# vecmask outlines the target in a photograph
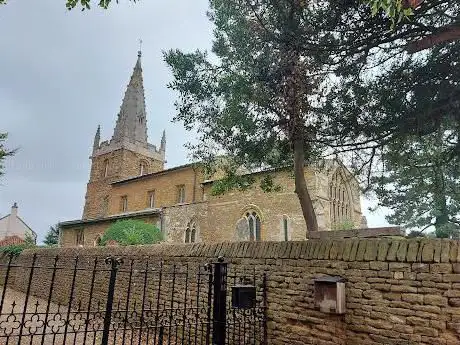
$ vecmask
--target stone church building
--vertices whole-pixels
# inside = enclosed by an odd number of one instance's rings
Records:
[[[82,220],[67,221],[60,224],[62,246],[93,246],[97,244],[102,234],[113,222],[123,219],[137,219],[157,225],[164,234],[165,241],[172,243],[238,241],[256,240],[273,241],[302,240],[306,238],[307,231],[297,196],[294,192],[294,180],[290,169],[283,169],[253,173],[255,182],[252,187],[244,191],[235,190],[219,196],[211,194],[214,179],[205,176],[199,164],[189,164],[165,169],[166,137],[164,131],[159,148],[147,141],[147,121],[141,63],[140,53],[123,99],[112,138],[108,141],[101,142],[99,127],[96,132],[91,158],[91,170],[85,200]],[[309,167],[305,169],[305,174],[316,212],[320,230],[329,230],[345,222],[360,226],[362,216],[358,183],[342,165],[335,161],[326,161],[321,167]],[[278,191],[265,193],[257,183],[268,174],[272,175],[275,184],[281,187]]]

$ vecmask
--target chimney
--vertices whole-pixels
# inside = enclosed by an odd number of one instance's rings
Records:
[[[16,218],[18,214],[18,207],[16,202],[15,202],[12,207],[11,210],[11,215],[12,217]]]

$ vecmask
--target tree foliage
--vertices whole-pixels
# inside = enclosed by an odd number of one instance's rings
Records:
[[[321,92],[324,71],[328,58],[327,52],[317,49],[321,44],[321,37],[328,34],[328,23],[331,7],[326,4],[322,7],[308,6],[303,2],[287,0],[279,1],[234,1],[212,0],[210,6],[209,18],[215,25],[212,57],[206,52],[185,53],[178,50],[171,50],[164,55],[173,73],[174,80],[169,86],[180,94],[177,104],[178,113],[174,120],[183,122],[187,129],[195,128],[200,136],[199,144],[192,147],[197,157],[204,160],[223,152],[234,158],[236,166],[244,166],[252,171],[266,167],[294,166],[296,190],[309,231],[318,229],[312,202],[304,176],[304,162],[313,163],[318,159],[324,145],[314,135],[323,122],[316,114],[313,104]],[[231,174],[227,181],[235,177]]]
[[[108,242],[113,241],[120,245],[126,246],[127,245],[138,245],[153,244],[162,241],[163,237],[161,231],[156,226],[139,220],[130,220],[121,220],[116,222],[109,227],[104,234],[101,239],[100,245],[105,246]]]
[[[376,193],[379,199],[379,204],[390,209],[392,213],[387,217],[388,221],[394,224],[401,224],[407,227],[421,231],[433,226],[435,230],[436,237],[457,237],[460,232],[460,167],[454,159],[449,158],[449,148],[453,134],[451,130],[444,131],[440,128],[438,132],[421,138],[416,136],[392,143],[384,156],[385,168],[380,177],[377,176],[373,178]]]
[[[45,237],[44,241],[43,241],[45,245],[50,246],[57,246],[59,243],[59,233],[60,235],[59,228],[59,224],[52,226],[51,225]]]
[[[338,71],[341,80],[333,87],[324,110],[330,115],[336,125],[334,133],[343,132],[342,143],[352,144],[358,138],[367,139],[362,151],[350,158],[356,170],[360,170],[366,162],[368,167],[366,180],[368,188],[377,193],[381,205],[389,207],[393,212],[389,217],[390,222],[420,230],[431,225],[435,226],[438,237],[454,236],[458,227],[458,174],[460,146],[459,140],[460,124],[460,72],[458,65],[460,54],[459,41],[445,42],[418,54],[405,53],[409,41],[424,36],[424,28],[450,24],[460,12],[460,3],[451,2],[442,6],[433,3],[431,8],[425,3],[414,12],[414,19],[424,23],[421,32],[417,26],[401,22],[396,25],[394,30],[378,38],[372,38],[372,34],[362,35],[362,54],[355,45],[355,53],[346,57]],[[367,32],[364,26],[358,32]],[[356,65],[351,67],[350,61],[355,61]]]
[[[15,152],[15,150],[8,150],[5,145],[5,143],[7,138],[7,134],[5,133],[0,133],[0,176],[2,176],[4,172],[3,171],[4,168],[3,163],[5,159],[9,156],[12,156]]]

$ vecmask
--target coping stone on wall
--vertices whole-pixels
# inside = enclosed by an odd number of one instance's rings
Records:
[[[103,257],[112,255],[117,256],[134,257],[147,256],[159,258],[176,257],[197,257],[216,258],[221,255],[225,258],[274,259],[285,259],[361,261],[367,262],[376,261],[405,262],[409,263],[416,262],[437,263],[460,262],[459,241],[443,239],[400,239],[375,238],[371,239],[348,239],[293,241],[285,242],[242,242],[207,244],[202,243],[173,245],[174,244],[158,244],[149,246],[86,248],[56,248],[48,249],[38,248],[24,251],[24,256],[36,254],[43,256],[54,256],[58,255],[68,258],[78,256],[92,256],[97,255]]]

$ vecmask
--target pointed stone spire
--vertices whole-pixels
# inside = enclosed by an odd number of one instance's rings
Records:
[[[100,142],[100,126],[99,124],[94,138],[93,149],[93,151],[95,151],[99,148]]]
[[[125,94],[118,116],[116,125],[112,139],[117,142],[123,142],[125,141],[140,145],[147,146],[147,129],[146,116],[145,101],[141,62],[141,51],[138,51],[138,58]]]
[[[163,130],[163,132],[161,140],[160,151],[165,152],[166,146],[166,137],[165,130]]]

